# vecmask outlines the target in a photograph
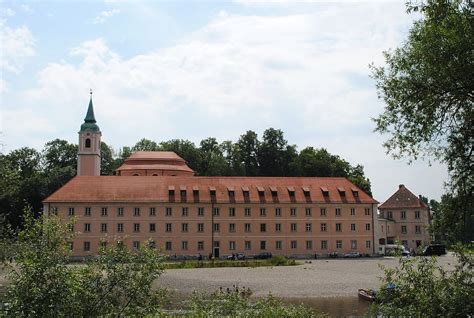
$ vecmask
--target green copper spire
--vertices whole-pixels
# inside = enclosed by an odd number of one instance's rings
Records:
[[[92,98],[92,89],[90,92],[90,100],[86,116],[84,120],[84,122],[81,126],[81,132],[86,130],[90,130],[95,132],[100,131],[99,127],[96,124],[96,120],[94,114]]]

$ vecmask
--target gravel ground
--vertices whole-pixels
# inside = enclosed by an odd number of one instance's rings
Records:
[[[157,281],[157,286],[168,288],[178,294],[184,295],[189,294],[194,290],[212,291],[221,287],[226,288],[235,285],[249,287],[256,297],[265,296],[271,293],[275,296],[286,298],[342,297],[356,295],[358,288],[373,288],[378,287],[380,283],[379,278],[383,273],[378,264],[392,267],[398,264],[398,259],[385,257],[386,258],[338,259],[325,259],[311,260],[311,262],[296,266],[245,268],[215,268],[193,269],[181,269],[167,270]],[[445,269],[452,268],[455,259],[452,255],[438,256],[438,261]]]

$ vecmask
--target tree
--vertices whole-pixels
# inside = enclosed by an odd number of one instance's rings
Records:
[[[270,128],[265,130],[263,136],[263,140],[260,144],[258,155],[259,166],[260,174],[266,176],[285,176],[285,166],[284,154],[287,146],[287,142],[284,138],[283,130],[276,129]]]
[[[165,151],[173,151],[185,160],[190,168],[197,172],[202,160],[201,154],[199,150],[194,143],[188,140],[175,139],[166,141],[160,143],[161,149]]]
[[[121,245],[110,244],[107,248],[102,249],[99,256],[80,266],[69,264],[70,242],[74,235],[70,230],[70,224],[65,224],[55,216],[35,218],[30,210],[26,210],[24,216],[25,223],[17,238],[10,241],[2,241],[1,246],[10,246],[8,257],[2,259],[8,270],[8,276],[10,284],[0,307],[0,315],[14,317],[27,317],[31,316],[44,317],[89,316],[142,316],[158,314],[163,293],[151,289],[152,283],[162,272],[162,259],[153,248],[145,246],[137,252],[129,251]],[[15,263],[9,262],[14,259]]]
[[[218,176],[223,175],[226,168],[226,161],[223,155],[222,150],[217,142],[216,138],[210,137],[201,141],[199,149],[202,157],[201,166],[200,164],[199,174],[207,176]]]
[[[404,44],[395,50],[384,53],[386,64],[383,68],[372,66],[373,77],[376,81],[379,95],[386,104],[384,112],[375,119],[376,131],[390,136],[384,145],[389,153],[396,157],[406,156],[412,159],[431,156],[446,163],[450,175],[449,192],[458,201],[459,225],[462,229],[460,239],[464,241],[473,240],[474,231],[468,227],[473,221],[474,160],[472,159],[474,148],[474,18],[472,2],[468,0],[452,0],[448,1],[429,1],[407,5],[408,14],[415,11],[421,12],[422,18],[414,23]]]
[[[112,175],[113,173],[119,166],[116,166],[116,161],[113,157],[113,152],[111,148],[104,142],[101,142],[101,175]]]
[[[435,317],[470,317],[474,311],[474,295],[472,291],[474,287],[474,259],[472,254],[459,247],[456,248],[457,260],[453,270],[445,271],[442,266],[437,265],[435,257],[400,258],[398,267],[381,267],[384,271],[381,288],[377,291],[376,298],[377,303],[372,308],[371,316]],[[385,288],[390,284],[394,284],[396,288],[390,289]]]
[[[254,176],[258,175],[259,171],[258,155],[260,143],[257,134],[249,129],[245,134],[241,135],[237,143],[239,151],[239,160],[242,164],[245,172],[244,173],[245,176]]]
[[[161,150],[157,143],[151,140],[143,138],[135,144],[132,148],[132,152],[141,151],[157,151]]]
[[[65,140],[56,139],[47,143],[46,143],[44,148],[42,152],[42,157],[46,170],[50,170],[56,168],[61,168],[70,167],[76,170],[77,168],[77,159],[78,147],[77,145],[69,143]]]

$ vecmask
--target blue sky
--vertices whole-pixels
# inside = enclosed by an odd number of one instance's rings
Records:
[[[248,130],[255,130],[260,136],[265,129],[271,127],[282,129],[288,141],[302,149],[307,146],[323,147],[355,164],[362,164],[372,183],[375,198],[382,202],[403,183],[415,193],[438,199],[444,191],[443,182],[447,179],[446,166],[422,161],[407,165],[406,160],[396,161],[386,155],[381,145],[386,137],[373,134],[374,124],[370,119],[383,111],[383,102],[378,99],[368,66],[372,62],[380,66],[383,62],[382,51],[399,46],[403,42],[414,17],[405,14],[404,1],[341,2],[307,1],[165,1],[141,2],[105,0],[107,1],[37,2],[1,1],[1,32],[0,127],[3,153],[26,145],[40,150],[46,142],[56,138],[77,142],[77,132],[86,112],[90,87],[94,92],[95,113],[103,134],[103,140],[116,149],[144,138],[160,141],[175,138],[188,139],[197,142],[212,135],[220,140],[237,140],[239,135]]]

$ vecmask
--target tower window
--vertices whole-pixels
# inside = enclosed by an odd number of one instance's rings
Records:
[[[85,147],[87,148],[91,148],[91,139],[87,138],[85,141]]]

